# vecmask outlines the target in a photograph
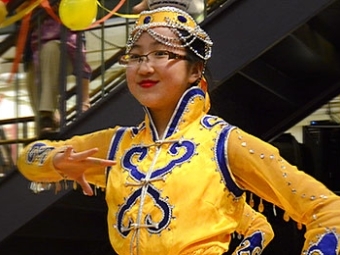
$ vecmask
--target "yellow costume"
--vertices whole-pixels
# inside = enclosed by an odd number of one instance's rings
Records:
[[[268,226],[257,221],[261,216],[253,212],[245,202],[243,190],[247,189],[282,208],[295,220],[307,226],[304,254],[319,254],[336,255],[339,250],[338,235],[340,228],[340,199],[322,185],[282,159],[277,149],[229,124],[222,119],[205,113],[205,94],[199,87],[190,87],[180,100],[163,137],[158,136],[147,108],[145,121],[137,127],[118,127],[81,136],[77,136],[65,141],[43,141],[35,142],[26,147],[18,162],[19,171],[29,179],[36,182],[59,182],[62,178],[52,164],[53,156],[67,145],[72,145],[75,151],[83,151],[97,146],[99,150],[94,156],[99,158],[116,160],[118,165],[105,169],[100,166],[89,169],[85,172],[86,178],[89,182],[99,187],[105,187],[108,207],[108,226],[111,243],[118,254],[170,254],[220,254],[227,251],[233,231],[237,231],[247,237],[234,254],[253,254],[262,250],[272,237],[272,233]]]

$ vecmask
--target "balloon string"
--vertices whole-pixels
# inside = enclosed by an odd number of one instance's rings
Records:
[[[104,22],[117,12],[117,10],[119,10],[125,2],[125,0],[120,0],[120,2],[116,5],[114,9],[111,10],[109,14],[108,14],[99,20],[96,21],[90,25],[87,29],[89,29],[97,26],[98,25],[99,25]],[[98,1],[97,2],[98,4]]]
[[[139,14],[121,14],[117,12],[115,12],[114,15],[125,18],[137,19],[139,16]],[[98,1],[97,2],[98,6],[99,6],[106,11],[110,13],[112,11],[108,9],[104,6]]]
[[[62,23],[60,19],[55,13],[50,4],[48,0],[42,0],[41,5],[52,18],[59,23]]]
[[[0,26],[0,28],[2,28],[10,25],[21,19],[25,16],[31,12],[38,6],[39,6],[42,1],[45,1],[43,0],[37,0],[34,2],[29,4],[28,6],[21,10],[16,14],[7,18]]]

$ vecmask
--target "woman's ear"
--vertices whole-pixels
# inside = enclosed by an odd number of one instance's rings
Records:
[[[204,65],[203,62],[199,61],[194,63],[193,63],[191,67],[191,71],[190,82],[191,84],[196,82],[197,81],[202,77]]]

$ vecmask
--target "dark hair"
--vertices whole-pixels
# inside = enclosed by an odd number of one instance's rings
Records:
[[[185,48],[187,53],[188,60],[191,62],[201,62],[199,61],[206,62],[193,51],[195,51],[200,55],[204,56],[205,54],[205,43],[202,41],[196,38],[191,38],[188,40],[193,39],[193,41],[190,45]],[[191,36],[188,31],[184,30],[178,30],[181,36],[185,37],[186,38]]]

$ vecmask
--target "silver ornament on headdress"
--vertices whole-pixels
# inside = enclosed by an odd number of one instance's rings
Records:
[[[205,61],[211,57],[212,45],[213,44],[210,38],[207,34],[188,13],[176,7],[171,6],[161,7],[142,12],[136,22],[131,32],[127,43],[126,52],[128,53],[144,31],[146,32],[157,41],[169,47],[176,48],[184,48],[188,47],[197,56]],[[157,32],[152,28],[156,27],[168,27],[178,37],[169,37]],[[202,42],[204,46],[204,52],[200,52],[191,45],[197,40]],[[179,1],[177,0],[176,3],[181,2],[183,5],[183,9],[189,1],[185,0]],[[163,1],[151,0],[157,2],[158,5],[166,3],[163,2],[173,2],[171,1]],[[188,35],[183,35],[182,31],[186,31]]]
[[[172,6],[172,7],[176,7],[185,11],[187,11],[189,7],[191,1],[194,1],[192,0],[148,0],[148,6],[150,10],[158,8]]]

